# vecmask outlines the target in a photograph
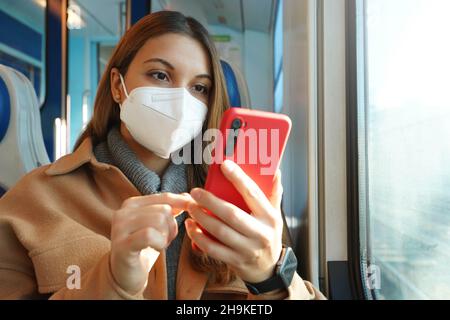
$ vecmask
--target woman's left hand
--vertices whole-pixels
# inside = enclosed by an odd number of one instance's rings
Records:
[[[282,193],[281,174],[278,169],[271,195],[268,199],[255,182],[243,172],[239,166],[232,161],[226,160],[221,166],[224,176],[232,183],[242,196],[251,211],[251,215],[232,204],[218,198],[208,191],[198,188],[192,190],[191,195],[195,202],[190,205],[188,209],[192,219],[186,219],[186,230],[192,241],[205,253],[211,257],[224,262],[244,281],[252,283],[258,283],[271,277],[274,273],[276,264],[280,257],[282,249],[282,238],[283,222],[280,209]],[[217,239],[218,241],[213,240],[202,232],[199,225]],[[206,209],[213,213],[217,218],[213,217],[205,212],[202,208]]]

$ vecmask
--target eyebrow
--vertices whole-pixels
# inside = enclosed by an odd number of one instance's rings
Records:
[[[212,77],[208,74],[200,74],[202,75],[198,75],[194,78],[204,78],[209,79],[212,83]]]
[[[175,67],[167,61],[163,59],[159,58],[152,58],[150,59],[149,59],[143,62],[145,63],[143,64],[147,63],[152,62],[157,62],[162,64],[173,70],[175,69]]]
[[[174,70],[175,70],[175,68],[172,64],[165,60],[161,58],[152,58],[145,61],[144,62],[144,63],[155,62],[160,63],[168,67],[169,69]],[[194,78],[205,78],[209,79],[212,83],[212,79],[211,75],[207,74],[201,74],[199,75],[198,75]]]

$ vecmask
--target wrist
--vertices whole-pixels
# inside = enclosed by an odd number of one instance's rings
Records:
[[[127,300],[139,300],[143,299],[143,291],[144,290],[135,292],[135,293],[131,292],[122,286],[116,279],[113,271],[111,259],[111,254],[108,254],[108,258],[107,263],[108,264],[107,277],[111,287],[120,298]]]
[[[256,295],[278,290],[281,289],[286,289],[290,286],[293,277],[296,271],[297,265],[297,260],[291,248],[287,247],[283,249],[279,261],[276,263],[275,268],[271,276],[262,281],[258,282],[254,282],[244,281],[247,287],[251,293]]]
[[[277,267],[278,262],[279,264],[281,257],[282,259],[283,250],[281,249],[277,259],[275,262],[273,262],[271,266],[262,272],[257,274],[254,273],[256,272],[252,272],[250,276],[248,278],[244,279],[243,278],[244,282],[253,283],[257,283],[262,282],[276,275]]]
[[[271,268],[270,267],[267,271],[261,272],[263,273],[257,274],[253,273],[252,275],[244,280],[244,282],[253,283],[259,283],[271,278],[276,275],[276,269],[277,263],[273,264]]]

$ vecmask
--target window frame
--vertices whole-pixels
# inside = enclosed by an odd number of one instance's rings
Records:
[[[346,67],[346,0],[339,0],[331,1],[321,0],[315,1],[311,0],[316,6],[314,15],[316,19],[316,38],[314,54],[315,58],[314,63],[317,75],[316,82],[317,112],[316,116],[317,148],[317,206],[318,214],[317,221],[319,240],[319,269],[320,289],[332,299],[345,300],[354,299],[356,296],[350,287],[352,282],[349,276],[348,239],[347,180],[347,138],[346,134],[347,122],[346,116],[347,102]]]
[[[346,109],[347,169],[347,207],[348,247],[349,272],[350,276],[352,293],[355,298],[372,300],[376,298],[374,292],[367,287],[367,243],[368,231],[367,199],[360,200],[361,191],[366,187],[366,168],[360,165],[360,160],[362,160],[365,167],[366,159],[359,159],[361,148],[366,148],[366,136],[359,133],[365,132],[365,124],[366,118],[364,113],[365,103],[366,76],[365,69],[365,51],[364,0],[346,0],[346,67],[347,105]],[[367,151],[363,154],[367,157]]]

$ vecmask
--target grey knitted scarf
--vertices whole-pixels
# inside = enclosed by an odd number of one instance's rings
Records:
[[[123,139],[118,128],[114,127],[109,132],[107,136],[107,140],[97,145],[94,149],[95,156],[98,161],[114,165],[120,169],[124,174],[143,195],[153,194],[161,192],[183,193],[188,191],[187,186],[185,164],[177,165],[170,163],[161,179],[155,172],[150,170],[141,162]],[[176,218],[178,226],[178,235],[172,242],[166,251],[167,278],[168,290],[168,299],[173,300],[176,296],[176,281],[178,262],[183,238],[185,234],[184,220],[186,219],[186,212]]]

